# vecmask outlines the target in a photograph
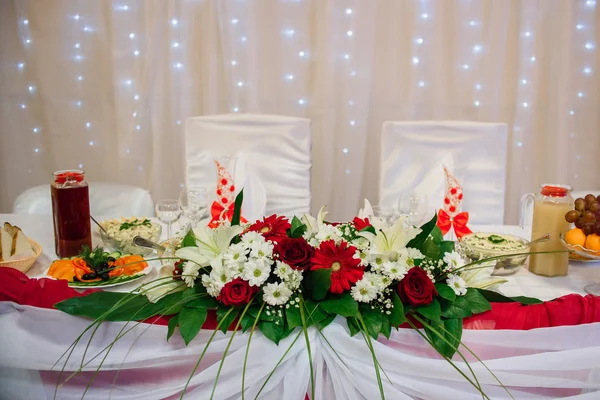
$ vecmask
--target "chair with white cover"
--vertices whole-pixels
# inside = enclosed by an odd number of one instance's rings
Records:
[[[151,217],[155,215],[154,208],[154,202],[150,194],[147,190],[137,187],[118,183],[100,182],[88,182],[89,187],[90,207],[90,211],[93,216],[110,217],[110,218],[138,216]],[[50,188],[49,184],[30,188],[21,193],[14,202],[13,213],[22,214],[51,215],[52,211]]]
[[[499,123],[485,123],[465,121],[398,121],[400,122],[384,122],[381,142],[380,203],[384,206],[395,206],[402,195],[413,193],[420,195],[427,195],[430,211],[442,208],[446,181],[442,165],[452,165],[463,168],[462,186],[464,195],[462,210],[469,212],[469,224],[503,224],[504,213],[507,149],[507,125]]]
[[[265,215],[277,214],[286,216],[301,215],[310,212],[311,195],[310,184],[311,154],[310,120],[302,118],[284,116],[237,113],[233,114],[192,117],[186,120],[186,187],[207,187],[210,194],[215,193],[217,175],[214,161],[218,156],[243,154],[248,167],[260,181],[266,193]]]

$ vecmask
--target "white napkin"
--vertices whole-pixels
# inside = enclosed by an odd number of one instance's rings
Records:
[[[373,211],[372,206],[368,199],[364,198],[364,207],[358,211],[358,218],[364,219],[365,218],[371,217],[375,216]]]
[[[244,154],[240,152],[237,155],[237,161],[235,169],[235,175],[234,180],[236,189],[239,190],[243,188],[244,194],[242,209],[242,216],[249,222],[253,222],[263,217],[265,212],[266,202],[266,191],[261,181],[258,177],[252,170]]]

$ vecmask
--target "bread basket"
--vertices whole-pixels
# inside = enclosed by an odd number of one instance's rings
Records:
[[[25,273],[31,268],[39,256],[42,254],[43,250],[40,244],[30,238],[29,240],[31,244],[34,255],[26,258],[15,260],[4,261],[0,261],[0,267],[10,267],[18,270]]]

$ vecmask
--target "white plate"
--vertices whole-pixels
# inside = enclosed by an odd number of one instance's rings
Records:
[[[72,288],[83,289],[97,289],[110,288],[118,286],[124,285],[138,281],[142,278],[146,277],[152,268],[147,266],[143,271],[132,277],[134,278],[121,282],[109,283],[101,285],[80,285],[76,282],[68,282],[68,286]]]

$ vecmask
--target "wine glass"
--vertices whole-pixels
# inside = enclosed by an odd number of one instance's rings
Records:
[[[428,216],[429,211],[429,204],[427,195],[421,195],[413,192],[402,195],[400,198],[398,208],[400,215],[406,217],[406,222],[412,226],[420,226]]]
[[[397,220],[399,216],[398,209],[391,206],[378,205],[372,207],[374,216],[382,219],[387,225],[391,225]]]
[[[198,187],[196,188],[190,188],[182,189],[179,198],[179,205],[185,217],[191,221],[190,226],[185,228],[185,232],[189,231],[190,227],[192,229],[207,215],[208,203],[208,190],[204,187]]]
[[[179,206],[178,201],[173,199],[168,199],[166,200],[162,200],[157,202],[155,207],[156,215],[159,220],[167,225],[167,240],[171,239],[171,225],[179,219],[181,214],[181,210]]]

